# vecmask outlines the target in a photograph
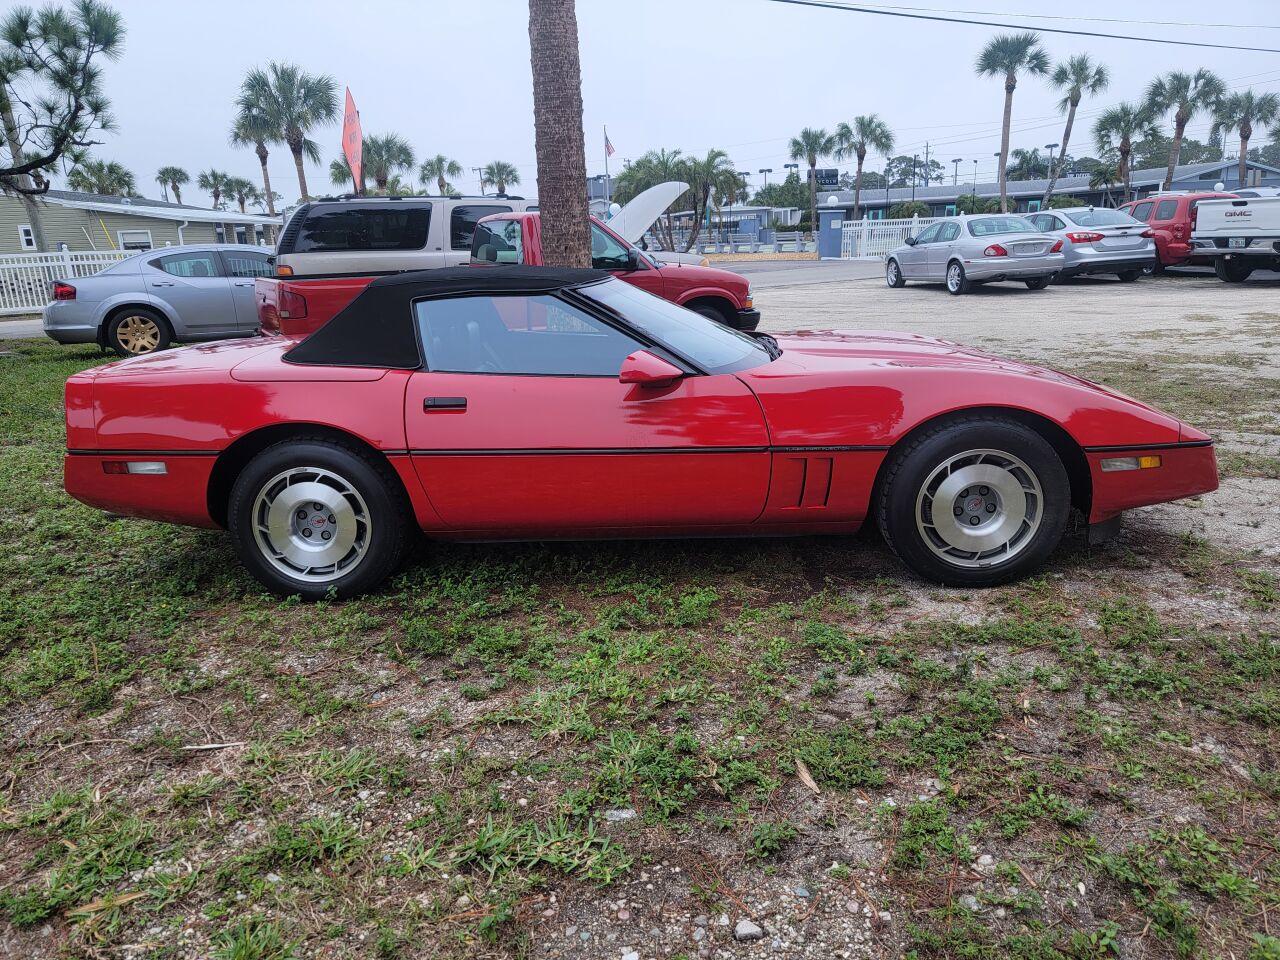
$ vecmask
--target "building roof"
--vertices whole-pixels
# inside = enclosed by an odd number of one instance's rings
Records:
[[[913,190],[910,186],[889,188],[887,201],[891,204],[915,199],[926,203],[949,202],[975,191],[971,181],[967,184],[962,180],[956,184],[918,186]],[[1220,161],[1180,165],[1175,168],[1173,181],[1198,180],[1203,174],[1238,166],[1237,160]],[[1010,180],[1007,184],[1007,194],[1012,197],[1043,196],[1048,186],[1048,179]],[[1167,167],[1134,169],[1129,176],[1134,189],[1158,186],[1163,183]],[[1090,174],[1058,177],[1055,184],[1055,193],[1097,192],[1097,188],[1090,187]],[[818,192],[818,207],[853,205],[853,190]],[[884,203],[885,192],[884,188],[863,188],[861,200],[863,206]],[[994,181],[978,183],[976,189],[977,196],[999,197],[999,183]],[[1248,167],[1280,176],[1280,168],[1248,160]],[[838,198],[834,204],[830,197]]]
[[[83,192],[51,189],[36,199],[56,205],[105,213],[126,214],[179,221],[243,224],[279,224],[279,216],[224,211],[139,197],[124,197]]]

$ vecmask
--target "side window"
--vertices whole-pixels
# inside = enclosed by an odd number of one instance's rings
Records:
[[[214,252],[200,252],[165,256],[149,261],[150,265],[168,274],[182,278],[201,278],[222,276]]]
[[[918,236],[917,240],[918,244],[928,244],[936,241],[940,230],[941,224],[933,224],[928,227]]]
[[[426,245],[430,214],[430,206],[378,209],[354,206],[316,206],[308,214],[298,233],[293,249],[295,253],[365,250],[422,250]]]
[[[555,297],[543,295],[498,297],[479,296],[421,300],[414,306],[429,371],[441,372],[532,375],[616,377],[625,357],[641,345],[607,324]]]
[[[470,251],[477,221],[486,216],[513,211],[510,205],[488,205],[468,204],[454,206],[450,219],[450,245],[453,250]]]
[[[1142,202],[1132,209],[1132,216],[1136,219],[1143,222],[1148,222],[1152,208],[1155,205],[1151,202]]]
[[[517,264],[522,262],[522,237],[521,222],[514,220],[500,220],[476,225],[471,248],[473,261],[502,264]]]
[[[629,257],[629,249],[593,222],[591,226],[592,267],[596,269],[620,269],[626,267]]]
[[[266,254],[239,252],[224,252],[222,254],[227,273],[234,278],[245,278],[268,277],[273,275],[273,271]]]
[[[1157,207],[1154,219],[1157,221],[1165,221],[1174,219],[1176,213],[1178,202],[1175,198],[1160,201]]]
[[[951,242],[957,239],[959,235],[959,225],[955,223],[949,223],[944,225],[938,236],[938,242]]]

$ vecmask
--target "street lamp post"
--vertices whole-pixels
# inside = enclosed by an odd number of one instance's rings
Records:
[[[764,185],[767,189],[768,183],[768,174],[773,172],[773,168],[761,168],[757,172],[764,175]]]

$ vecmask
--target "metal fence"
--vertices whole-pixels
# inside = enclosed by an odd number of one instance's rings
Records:
[[[53,281],[93,275],[124,258],[132,255],[137,251],[114,251],[108,252],[86,251],[25,254],[0,254],[0,316],[39,312],[50,299],[50,286]]]
[[[915,217],[910,219],[874,220],[843,221],[841,237],[841,259],[883,259],[894,249],[903,244],[908,237],[917,235],[921,230],[943,218],[925,218]]]

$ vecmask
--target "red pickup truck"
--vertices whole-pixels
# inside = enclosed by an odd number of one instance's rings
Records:
[[[683,264],[665,264],[652,260],[592,217],[593,265],[656,295],[739,330],[755,330],[761,315],[754,309],[748,281],[740,275],[721,269]],[[303,337],[316,330],[346,306],[369,284],[376,274],[360,275],[258,278],[254,286],[260,324],[264,332]],[[542,265],[539,216],[535,213],[510,213],[488,217],[478,223],[472,245],[472,263],[482,270],[485,263],[518,263]]]

